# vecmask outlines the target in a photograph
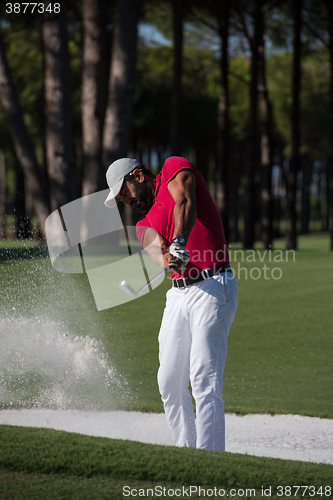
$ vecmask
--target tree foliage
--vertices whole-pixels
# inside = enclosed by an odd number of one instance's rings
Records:
[[[181,82],[183,99],[181,116],[182,152],[198,165],[211,187],[217,148],[217,110],[221,84],[220,58],[217,19],[213,9],[214,1],[210,0],[204,3],[184,1],[184,39]],[[151,25],[169,40],[169,44],[152,44],[141,37],[138,43],[132,117],[128,152],[144,156],[153,151],[159,157],[159,166],[170,150],[170,109],[173,75],[172,18],[172,1],[168,0],[157,3],[150,0],[144,0],[141,20]],[[332,118],[331,70],[326,0],[304,0],[304,23],[302,31],[300,114],[300,147],[301,163],[321,164],[324,174],[328,157],[332,156],[331,124]],[[272,141],[275,166],[279,168],[292,152],[291,108],[292,104],[292,27],[291,0],[279,2],[263,0],[263,11],[265,16],[266,78],[272,113]],[[230,164],[235,175],[231,189],[243,196],[250,99],[249,92],[251,77],[251,53],[247,38],[254,36],[250,20],[252,2],[237,0],[233,5],[230,28],[228,81],[229,85],[230,153]],[[13,33],[8,25],[2,21],[1,30],[5,43],[5,49],[13,82],[41,172],[45,172],[43,61],[40,26],[22,32]],[[81,184],[84,159],[82,143],[82,5],[74,2],[67,21],[70,68],[71,117],[77,181]],[[8,125],[8,119],[0,102],[0,149],[5,152],[8,185],[7,195],[15,196],[16,156]],[[104,63],[109,72],[112,47],[110,34],[115,26],[115,1],[108,4],[107,20],[103,28],[107,30],[108,50]],[[239,201],[232,218],[241,218],[244,214],[244,206]],[[101,164],[102,172],[108,165]]]

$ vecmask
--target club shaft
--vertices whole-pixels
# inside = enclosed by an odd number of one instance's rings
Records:
[[[156,280],[166,272],[170,270],[170,269],[174,266],[170,265],[164,269],[154,277],[151,279],[142,287],[137,291],[137,295],[138,295],[144,290],[148,287],[149,287],[151,283],[152,283]]]

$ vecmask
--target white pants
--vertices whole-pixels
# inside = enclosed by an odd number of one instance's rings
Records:
[[[172,288],[167,293],[167,299],[159,335],[159,360],[158,383],[166,415],[172,434],[175,445],[225,451],[225,424],[223,394],[223,374],[227,352],[228,334],[236,312],[238,301],[238,290],[236,281],[232,273],[223,273],[184,289]],[[190,380],[192,393],[196,403],[196,425],[189,385]]]

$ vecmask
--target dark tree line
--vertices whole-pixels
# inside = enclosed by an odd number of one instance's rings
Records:
[[[276,129],[276,118],[267,80],[267,43],[291,54],[292,66],[284,84],[290,88],[290,148],[288,167],[279,167],[286,186],[285,205],[285,235],[287,249],[297,248],[297,194],[300,173],[302,177],[302,232],[309,231],[311,167],[313,161],[302,155],[302,63],[305,53],[318,43],[325,47],[330,59],[331,129],[326,132],[333,139],[333,63],[332,4],[331,0],[286,0],[282,2],[271,0],[256,0],[246,1],[208,0],[204,3],[185,0],[165,0],[157,6],[155,2],[136,0],[84,0],[80,7],[41,25],[41,48],[43,55],[43,161],[37,158],[8,63],[9,29],[3,21],[0,33],[0,96],[17,159],[24,175],[25,191],[32,194],[34,210],[43,234],[46,217],[50,212],[80,196],[89,194],[105,187],[104,173],[111,162],[134,151],[148,152],[148,168],[151,156],[152,136],[160,167],[166,154],[185,154],[193,148],[197,165],[210,185],[224,224],[227,240],[239,236],[239,217],[243,219],[242,239],[245,247],[252,248],[256,239],[263,240],[265,248],[271,247],[275,235],[274,222],[277,208],[272,182],[273,165],[281,155],[283,141]],[[205,122],[211,119],[211,104],[200,90],[200,80],[188,83],[188,50],[189,25],[203,35],[209,33],[219,45],[218,74],[219,74],[214,126],[205,127]],[[138,69],[138,23],[143,20],[151,22],[172,41],[172,65],[149,90],[145,101],[136,93],[147,75],[140,76]],[[230,82],[234,75],[230,65],[236,60],[235,55],[248,63],[248,112],[242,130],[243,138],[238,138],[231,115],[234,96],[230,92]],[[79,34],[78,52],[81,60],[80,124],[74,133],[71,81],[72,70],[68,44],[74,32]],[[330,228],[333,250],[333,140],[326,164],[326,229]],[[199,102],[190,110],[192,90],[198,88]],[[0,184],[5,185],[3,156],[0,156]],[[149,58],[157,50],[148,48],[146,52],[141,49],[140,56]],[[0,206],[4,206],[4,189],[0,189]],[[6,215],[1,207],[0,224]],[[152,115],[154,107],[161,120]]]

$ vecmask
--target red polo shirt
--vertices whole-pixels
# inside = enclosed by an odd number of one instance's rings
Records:
[[[202,176],[188,160],[180,157],[170,157],[165,162],[160,173],[156,176],[156,185],[155,198],[149,211],[137,224],[137,235],[142,244],[145,228],[150,227],[154,229],[163,236],[170,246],[174,229],[174,210],[175,202],[169,192],[167,185],[181,170],[188,169],[194,173],[196,180],[196,192],[197,218],[188,240],[186,247],[190,254],[190,260],[183,275],[176,273],[171,274],[172,279],[190,276],[194,277],[202,270],[229,263],[229,257],[222,224],[221,218],[209,192],[206,184]]]

